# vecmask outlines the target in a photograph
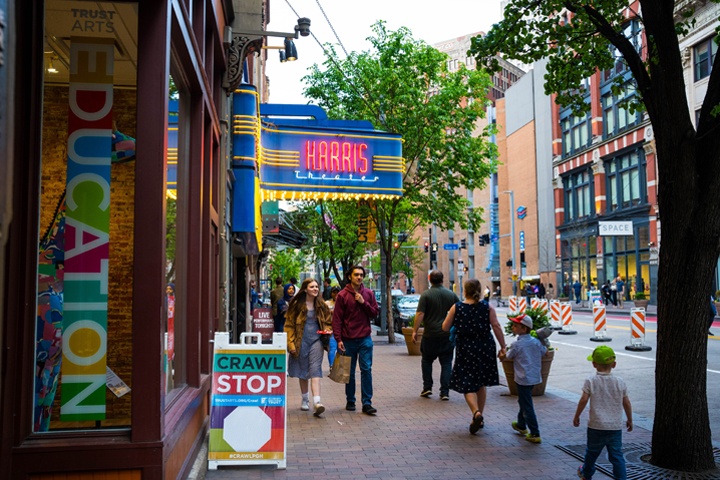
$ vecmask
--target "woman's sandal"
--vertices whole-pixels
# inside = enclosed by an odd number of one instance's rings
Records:
[[[472,421],[469,427],[470,434],[475,434],[478,430],[484,427],[484,420],[483,416],[479,410],[474,413]]]

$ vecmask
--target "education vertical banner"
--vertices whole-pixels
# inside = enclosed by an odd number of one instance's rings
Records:
[[[110,38],[71,37],[69,90],[68,155],[66,194],[63,339],[61,377],[62,392],[60,420],[66,421],[103,420],[106,412],[105,398],[107,335],[108,270],[110,210],[110,173],[112,149],[112,124],[114,40]]]
[[[228,332],[220,332],[215,334],[208,457],[208,468],[213,470],[222,465],[274,464],[279,468],[286,468],[286,408],[287,386],[286,378],[287,338],[286,333],[273,333],[272,344],[261,344],[261,333],[241,333],[240,344],[230,344]]]

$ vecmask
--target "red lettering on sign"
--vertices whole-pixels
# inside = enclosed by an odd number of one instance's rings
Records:
[[[367,173],[370,165],[366,153],[369,145],[362,143],[331,141],[332,142],[310,140],[306,141],[305,156],[305,167],[307,170],[316,171],[354,173]]]

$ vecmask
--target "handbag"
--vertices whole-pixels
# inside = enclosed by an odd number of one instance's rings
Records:
[[[348,384],[350,379],[351,361],[351,357],[339,351],[338,352],[333,363],[329,377],[332,380],[338,383]]]

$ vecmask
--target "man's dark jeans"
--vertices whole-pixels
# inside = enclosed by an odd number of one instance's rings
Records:
[[[435,359],[439,359],[441,369],[440,380],[440,395],[449,395],[449,387],[452,368],[452,360],[454,347],[450,342],[448,337],[430,338],[423,336],[421,342],[421,350],[422,358],[421,362],[423,382],[423,390],[432,390],[433,383],[432,366]]]

